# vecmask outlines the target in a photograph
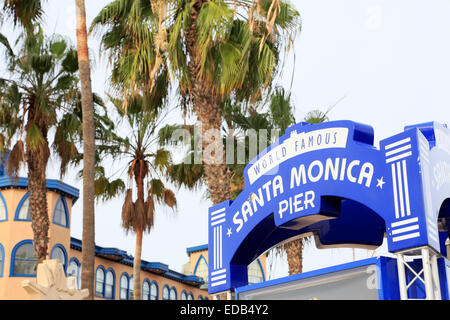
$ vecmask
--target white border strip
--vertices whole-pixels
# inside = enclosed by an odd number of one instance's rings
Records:
[[[391,226],[392,228],[396,228],[396,227],[412,223],[417,222],[418,222],[418,218],[416,217],[414,218],[408,219],[392,223]]]
[[[396,242],[404,240],[413,238],[420,237],[420,233],[418,232],[414,233],[408,234],[401,236],[395,237],[391,240],[394,242]]]
[[[385,150],[388,150],[395,147],[406,143],[411,141],[411,138],[409,137],[404,139],[403,139],[385,146]]]
[[[386,159],[386,163],[390,163],[401,159],[406,158],[412,155],[412,153],[410,150],[409,152],[403,153],[399,155],[392,157],[388,159]]]

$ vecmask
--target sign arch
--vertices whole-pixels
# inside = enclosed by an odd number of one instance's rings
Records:
[[[350,121],[333,121],[320,124],[300,123],[289,128],[276,144],[271,145],[245,167],[245,189],[234,201],[227,201],[209,208],[209,293],[215,293],[232,289],[247,284],[246,266],[263,253],[279,243],[296,236],[313,233],[319,248],[343,246],[373,248],[379,246],[386,234],[390,253],[422,246],[429,246],[439,252],[440,246],[438,223],[439,210],[443,201],[450,196],[450,179],[432,178],[438,168],[437,163],[450,163],[450,130],[435,122],[406,127],[403,132],[381,141],[379,149],[374,146],[374,132],[372,127]]]

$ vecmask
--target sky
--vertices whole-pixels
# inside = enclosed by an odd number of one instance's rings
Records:
[[[403,131],[404,126],[429,121],[448,122],[450,118],[450,43],[448,39],[450,28],[450,2],[446,0],[291,0],[302,16],[302,30],[296,40],[293,53],[286,63],[283,85],[292,91],[296,120],[300,121],[312,108],[327,111],[329,107],[340,101],[329,113],[330,120],[350,120],[371,125],[375,131],[375,146],[382,139]],[[157,208],[155,226],[151,233],[144,236],[142,259],[168,264],[171,269],[181,271],[181,266],[189,260],[185,248],[207,243],[207,211],[211,203],[204,198],[204,188],[194,192],[181,189],[177,190],[178,210],[176,214],[167,209]],[[126,235],[121,227],[121,198],[96,205],[96,244],[105,247],[116,247],[133,254],[136,239],[132,234]],[[365,250],[337,249],[317,250],[312,241],[304,250],[304,272],[315,269],[387,253],[385,244],[374,253]],[[73,0],[48,0],[45,6],[44,28],[48,33],[56,32],[68,37],[76,44],[75,27],[75,9]],[[92,76],[93,90],[104,97],[107,88],[108,67],[105,60],[98,56],[98,39],[91,37],[89,43],[91,57],[93,61]],[[82,196],[72,209],[71,230],[72,236],[81,239],[82,231]],[[86,1],[87,25],[109,0]],[[285,258],[273,259],[271,278],[286,275],[287,269]],[[66,176],[64,181],[79,188],[82,195],[82,183],[73,172]],[[49,178],[58,178],[56,164],[53,169],[48,170]]]

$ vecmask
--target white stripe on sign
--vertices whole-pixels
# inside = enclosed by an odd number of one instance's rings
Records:
[[[220,234],[219,239],[219,268],[222,268],[222,226],[220,226],[219,233]]]
[[[226,284],[226,280],[221,281],[212,283],[211,282],[211,287],[220,286],[218,285]]]
[[[217,263],[216,265],[217,258],[216,260],[217,252],[217,238],[216,234],[217,232],[217,228],[215,228],[213,229],[214,233],[214,238],[213,242],[214,248],[214,259],[213,261],[214,269],[217,269]]]
[[[406,145],[402,147],[394,149],[388,152],[387,151],[385,155],[386,157],[390,157],[390,156],[401,152],[404,151],[411,149],[411,144],[407,144],[409,145]]]
[[[418,222],[418,218],[416,217],[414,218],[403,220],[396,222],[392,223],[391,226],[392,228],[396,228],[396,227],[404,225],[413,223]]]
[[[220,270],[216,270],[218,271],[211,272],[211,276],[213,276],[227,272],[226,271],[226,269],[222,269]]]
[[[403,174],[403,178],[405,189],[405,196],[406,212],[407,216],[411,216],[410,207],[409,189],[408,184],[407,173],[406,160],[403,160],[402,162]]]
[[[407,143],[411,141],[411,138],[409,137],[404,139],[403,139],[385,146],[385,150],[388,150],[400,145]]]
[[[414,225],[406,227],[393,230],[392,233],[393,235],[401,233],[405,233],[410,231],[417,230],[419,229],[419,225],[417,224],[415,225]]]
[[[227,220],[225,219],[220,219],[222,220],[218,220],[211,223],[211,226],[214,226],[225,222]]]
[[[392,170],[392,174],[393,188],[394,201],[395,215],[398,220],[399,216],[398,203],[397,192],[397,188],[395,164],[392,164],[391,166]]]
[[[400,162],[398,162],[396,163],[397,169],[398,185],[399,195],[400,209],[400,213],[401,217],[403,217],[405,216],[404,207],[403,187],[402,180],[402,172]]]
[[[221,218],[225,217],[226,213],[224,213],[216,215],[211,218],[211,221],[214,221]]]
[[[414,233],[413,233],[400,236],[396,237],[395,237],[391,240],[394,242],[396,242],[404,240],[413,238],[420,237],[420,233],[418,232]]]
[[[215,276],[217,277],[212,277],[211,280],[213,282],[219,280],[224,279],[226,278],[226,274],[222,274],[224,275]]]
[[[217,214],[225,212],[226,208],[222,208],[220,209],[215,211],[211,213],[211,216],[213,216]]]
[[[409,152],[400,154],[400,155],[395,156],[388,159],[386,159],[386,163],[390,163],[401,159],[406,158],[412,155],[412,153],[410,150]]]

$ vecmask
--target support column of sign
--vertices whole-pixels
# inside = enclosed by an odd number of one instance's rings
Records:
[[[410,299],[408,292],[409,287],[417,281],[419,280],[424,284],[426,293],[426,300],[440,300],[442,299],[441,295],[437,261],[439,254],[429,247],[422,247],[420,251],[423,267],[421,271],[417,272],[409,265],[405,258],[405,256],[412,251],[397,253],[397,263],[399,279],[400,296],[401,300],[406,300]],[[407,282],[405,268],[409,269],[414,274],[414,278],[409,282]]]
[[[405,240],[417,238],[421,236],[420,224],[419,218],[411,212],[410,193],[410,187],[408,182],[407,161],[413,156],[411,136],[385,146],[386,164],[389,165],[392,173],[392,179],[395,219],[391,224],[389,229],[392,234],[392,241],[397,243]],[[418,280],[422,281],[426,290],[426,299],[432,300],[437,299],[441,299],[437,265],[437,259],[439,254],[430,247],[413,248],[397,253],[397,262],[400,293],[401,300],[405,300],[409,299],[408,290],[410,286]],[[405,259],[405,256],[417,255],[419,251],[422,261],[423,267],[421,271],[417,273],[408,263]],[[428,159],[428,149],[425,142],[419,138],[418,141],[421,158],[425,163]],[[425,210],[432,211],[430,198],[425,196],[424,201]],[[414,274],[414,278],[409,282],[407,281],[405,268],[409,269]],[[437,230],[428,229],[428,234],[436,238],[437,234]],[[425,189],[429,192],[428,184]],[[427,223],[428,226],[433,224]]]

